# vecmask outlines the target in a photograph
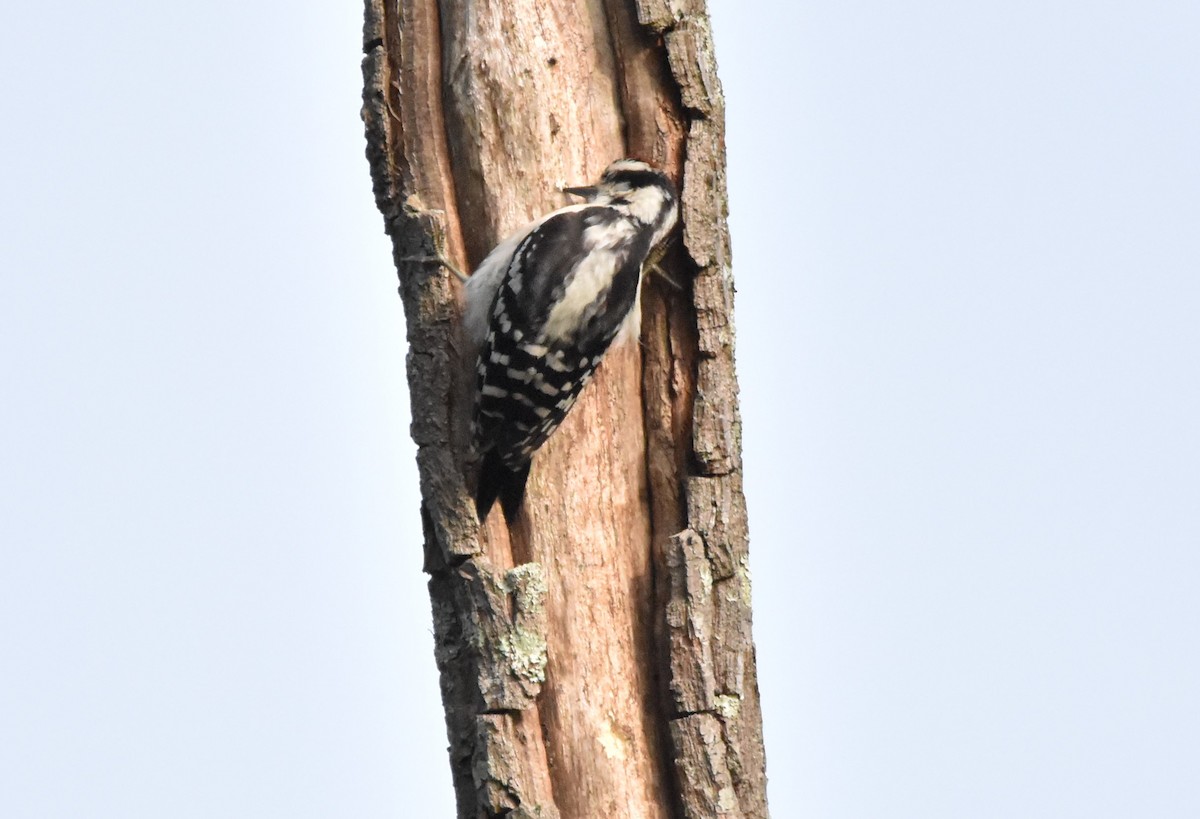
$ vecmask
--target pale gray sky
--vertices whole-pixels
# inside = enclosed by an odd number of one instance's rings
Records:
[[[833,3],[742,4],[713,0],[717,45],[728,102],[732,216],[755,608],[773,814],[781,819],[1169,818],[1200,815],[1200,639],[1200,151],[1200,6],[1185,2]],[[0,813],[5,819],[450,816],[452,800],[423,576],[403,363],[405,330],[387,243],[371,198],[359,118],[359,6],[298,2],[175,4],[120,1],[14,5],[0,16],[3,181],[0,191]]]

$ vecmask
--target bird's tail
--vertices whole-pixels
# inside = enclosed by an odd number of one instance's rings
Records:
[[[481,466],[476,494],[476,507],[479,520],[484,521],[495,501],[499,500],[507,520],[511,524],[517,519],[523,500],[531,462],[526,460],[516,471],[505,464],[494,448],[485,453]]]

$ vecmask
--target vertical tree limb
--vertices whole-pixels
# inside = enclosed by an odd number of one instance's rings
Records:
[[[364,117],[375,196],[391,236],[408,327],[408,367],[435,633],[459,817],[766,817],[764,758],[751,633],[746,519],[742,489],[724,168],[723,103],[702,0],[366,0]],[[661,166],[681,184],[683,233],[664,263],[680,286],[651,280],[643,293],[643,343],[611,352],[566,422],[536,458],[521,524],[510,531],[497,514],[480,527],[462,477],[471,369],[459,342],[460,287],[432,258],[443,251],[467,267],[518,226],[565,202],[557,185],[594,179],[609,161],[630,154]]]

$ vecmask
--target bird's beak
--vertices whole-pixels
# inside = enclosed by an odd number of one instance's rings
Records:
[[[595,197],[599,189],[595,186],[577,186],[575,187],[565,187],[562,189],[564,193],[575,195],[589,200]]]

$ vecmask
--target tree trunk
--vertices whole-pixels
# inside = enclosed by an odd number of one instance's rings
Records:
[[[393,245],[408,328],[408,367],[435,635],[459,818],[479,817],[766,817],[764,757],[753,646],[733,337],[721,94],[703,0],[366,0],[364,115],[375,195]],[[462,476],[473,366],[458,335],[462,288],[433,258],[440,249],[466,269],[517,227],[565,203],[559,184],[593,181],[610,161],[627,155],[663,168],[681,186],[683,230],[662,265],[674,282],[650,277],[644,289],[642,343],[611,351],[562,427],[535,457],[523,517],[510,531],[496,512],[481,527]]]

